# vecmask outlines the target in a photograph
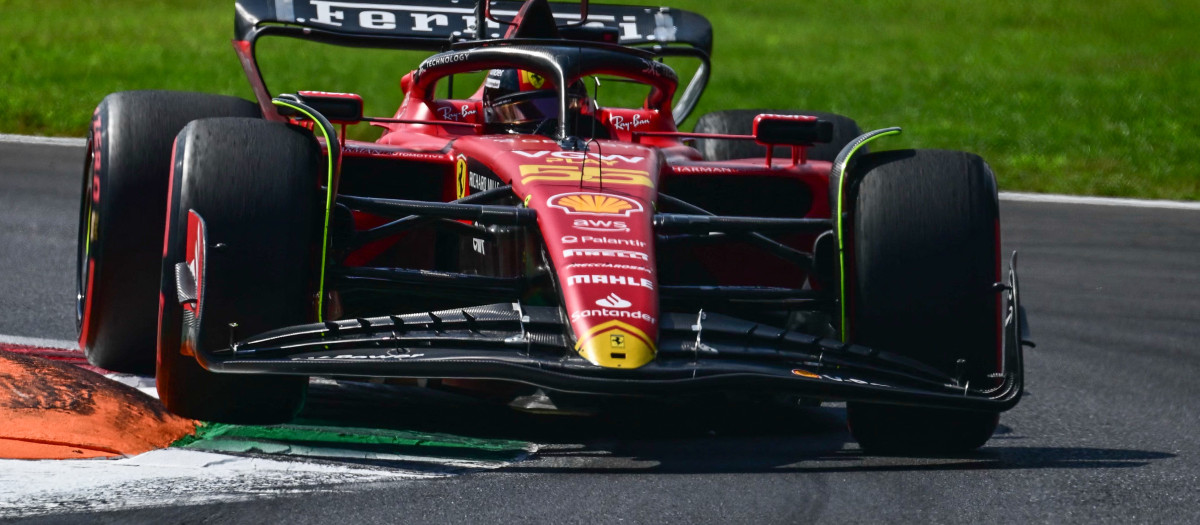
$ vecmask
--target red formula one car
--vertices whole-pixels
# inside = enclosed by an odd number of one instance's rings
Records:
[[[1002,272],[996,183],[986,162],[967,152],[916,150],[866,152],[868,142],[898,131],[897,127],[863,134],[850,118],[813,111],[722,111],[702,116],[692,133],[676,130],[702,93],[710,72],[711,26],[702,16],[677,9],[609,5],[483,2],[473,7],[428,0],[354,2],[239,0],[234,44],[258,102],[197,93],[125,92],[107,96],[95,112],[85,171],[79,246],[79,340],[93,364],[115,370],[156,371],[161,399],[174,412],[199,419],[267,422],[291,419],[303,403],[308,375],[505,381],[543,392],[627,397],[786,393],[813,400],[846,400],[853,436],[869,451],[960,450],[981,446],[1022,393],[1022,326],[1015,269]],[[436,51],[400,81],[405,99],[391,117],[365,117],[359,95],[313,91],[273,96],[259,73],[254,46],[267,34],[352,46]],[[638,86],[645,95],[632,107],[606,106],[601,85]],[[361,122],[385,128],[377,142],[348,141],[344,127]],[[473,95],[454,99],[449,84],[475,73],[482,83]],[[684,89],[664,57],[698,63]]]

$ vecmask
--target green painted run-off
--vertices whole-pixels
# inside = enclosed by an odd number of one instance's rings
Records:
[[[419,460],[423,458],[490,462],[519,460],[537,449],[534,445],[522,441],[474,438],[445,434],[386,429],[324,426],[297,424],[260,426],[206,423],[199,426],[196,433],[174,442],[173,447],[222,452],[255,452],[286,455],[356,457],[387,459],[401,458]]]

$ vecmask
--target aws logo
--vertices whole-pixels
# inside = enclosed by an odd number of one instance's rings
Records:
[[[626,232],[630,231],[626,222],[621,221],[590,219],[578,219],[573,221],[573,226],[575,229],[601,232]]]
[[[634,213],[639,213],[645,210],[638,201],[615,195],[578,192],[555,195],[548,199],[547,204],[552,207],[560,209],[569,214],[602,215],[619,215],[627,217]]]

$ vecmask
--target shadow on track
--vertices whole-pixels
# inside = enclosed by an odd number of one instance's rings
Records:
[[[1176,456],[1168,453],[1131,449],[1014,446],[1022,437],[1003,424],[989,445],[975,453],[936,457],[870,456],[857,449],[846,428],[844,410],[839,407],[805,407],[763,403],[709,400],[687,403],[612,402],[596,415],[530,413],[515,410],[500,402],[424,388],[342,382],[313,386],[302,420],[325,425],[379,428],[455,434],[472,437],[520,440],[539,443],[538,461],[520,462],[505,468],[512,472],[634,474],[658,473],[851,472],[1131,468]]]

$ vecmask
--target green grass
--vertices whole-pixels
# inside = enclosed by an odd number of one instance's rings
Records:
[[[994,166],[1003,189],[1012,190],[1200,200],[1200,60],[1195,59],[1200,38],[1200,0],[1095,2],[1083,0],[1047,2],[932,0],[918,4],[885,0],[798,2],[743,0],[736,2],[668,1],[664,3],[705,13],[715,25],[714,76],[697,112],[739,107],[829,110],[849,115],[867,129],[899,124],[906,132],[885,146],[962,149],[982,154]],[[0,2],[0,132],[82,136],[92,108],[108,92],[130,89],[176,89],[251,96],[229,42],[232,35],[232,3],[189,2],[189,6],[140,0]],[[261,54],[273,91],[301,89],[355,90],[367,97],[369,113],[389,114],[400,99],[398,80],[422,54],[321,48],[312,44],[265,41]]]

